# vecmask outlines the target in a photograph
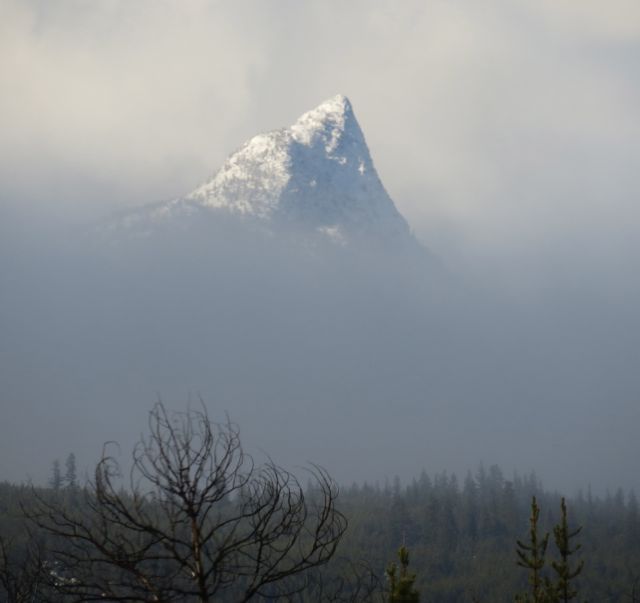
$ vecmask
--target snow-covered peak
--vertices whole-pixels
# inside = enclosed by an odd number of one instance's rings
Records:
[[[329,99],[310,111],[302,115],[290,129],[293,139],[300,143],[308,146],[312,145],[316,138],[321,137],[325,143],[327,152],[334,150],[341,135],[349,126],[358,128],[349,99],[345,95],[339,94]]]
[[[412,245],[416,244],[404,219],[397,210],[377,175],[368,148],[349,99],[343,95],[336,95],[301,116],[292,126],[254,136],[227,159],[214,176],[185,197],[147,207],[127,214],[112,225],[115,232],[122,228],[134,235],[149,236],[160,227],[181,230],[209,222],[256,226],[260,232],[271,233],[295,232],[301,234],[302,239],[325,240],[343,246],[360,239],[374,240]]]
[[[302,226],[320,233],[334,233],[333,239],[347,240],[355,234],[388,238],[411,237],[406,223],[387,194],[374,168],[367,145],[348,98],[340,94],[329,99],[304,114],[290,127],[255,136],[230,157],[214,177],[187,196],[184,201],[257,219]]]

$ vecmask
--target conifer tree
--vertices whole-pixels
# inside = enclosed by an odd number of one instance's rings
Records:
[[[392,563],[386,571],[390,586],[390,590],[389,603],[419,603],[420,599],[419,591],[414,588],[414,583],[416,579],[416,574],[408,572],[409,558],[409,553],[406,547],[402,546],[398,552],[398,556],[400,564],[399,573],[397,563]]]
[[[518,539],[517,544],[517,564],[529,571],[529,581],[531,592],[516,596],[516,603],[547,603],[552,600],[549,596],[550,585],[544,579],[542,575],[549,536],[547,532],[541,538],[538,533],[538,523],[540,512],[535,496],[532,496],[529,537],[528,545]]]
[[[52,473],[49,482],[50,487],[55,490],[59,490],[62,485],[62,477],[60,465],[60,461],[57,459],[52,462]]]
[[[68,488],[75,488],[77,484],[76,462],[75,453],[70,453],[67,458],[65,462],[66,471],[64,479]]]
[[[564,496],[561,501],[561,521],[553,528],[554,540],[561,560],[552,562],[552,567],[555,572],[557,577],[554,587],[554,593],[559,601],[565,603],[576,598],[578,593],[571,582],[581,573],[585,561],[581,561],[572,569],[569,557],[574,554],[581,548],[580,543],[571,548],[571,539],[575,538],[580,532],[582,528],[580,527],[573,531],[569,531],[567,516],[567,510]]]

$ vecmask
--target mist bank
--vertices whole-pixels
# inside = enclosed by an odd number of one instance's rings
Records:
[[[177,410],[202,398],[214,419],[228,414],[239,424],[248,449],[267,452],[284,465],[318,462],[340,482],[412,477],[423,469],[463,472],[482,461],[525,472],[536,469],[552,487],[639,487],[636,465],[639,378],[636,357],[640,336],[636,296],[595,295],[593,283],[557,282],[551,287],[514,288],[507,273],[478,278],[438,253],[338,245],[302,232],[259,232],[220,218],[195,229],[162,231],[152,236],[114,241],[92,229],[61,230],[56,227],[10,233],[3,239],[0,380],[2,384],[1,478],[46,480],[52,460],[73,451],[90,466],[106,440],[118,440],[126,452],[144,429],[147,411],[158,398]]]

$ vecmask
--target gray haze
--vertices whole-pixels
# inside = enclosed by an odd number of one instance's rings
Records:
[[[158,395],[177,408],[200,393],[217,417],[226,409],[240,423],[248,445],[263,449],[287,465],[314,459],[342,480],[411,476],[422,470],[474,468],[481,461],[523,471],[534,469],[551,485],[640,486],[636,464],[640,410],[637,175],[640,171],[640,8],[636,1],[408,2],[106,2],[0,0],[0,294],[0,405],[0,479],[44,478],[52,460],[72,450],[88,464],[106,439],[131,440],[144,426],[145,413]],[[283,245],[270,245],[242,235],[210,237],[106,255],[87,241],[88,225],[114,211],[187,193],[218,168],[226,156],[253,134],[291,123],[301,113],[339,91],[350,96],[384,184],[421,241],[443,260],[450,279],[402,268],[402,260],[298,259]]]

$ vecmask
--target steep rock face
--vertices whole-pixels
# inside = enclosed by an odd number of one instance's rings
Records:
[[[236,217],[270,231],[288,227],[343,244],[362,238],[397,245],[416,244],[407,224],[388,195],[376,172],[366,143],[350,102],[344,95],[337,95],[301,116],[292,126],[255,136],[229,157],[221,168],[212,178],[184,197],[131,212],[119,219],[119,226],[144,234],[152,232],[155,226],[219,216]]]

